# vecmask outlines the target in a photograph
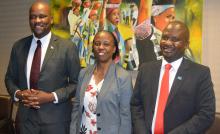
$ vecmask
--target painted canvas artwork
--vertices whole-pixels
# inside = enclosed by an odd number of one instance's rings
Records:
[[[162,57],[159,44],[163,29],[167,26],[168,23],[174,20],[179,20],[185,22],[188,26],[190,30],[190,47],[186,49],[185,57],[199,63],[201,62],[202,44],[202,12],[203,0],[61,0],[51,0],[52,11],[54,16],[53,33],[61,37],[71,39],[72,41],[78,48],[81,66],[85,67],[90,64],[94,64],[95,60],[92,50],[93,38],[96,33],[101,30],[107,30],[112,32],[118,40],[120,55],[114,61],[119,64],[127,70],[137,70],[142,63],[161,59]]]

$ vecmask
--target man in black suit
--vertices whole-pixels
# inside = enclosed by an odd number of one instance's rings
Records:
[[[131,103],[131,109],[134,133],[137,134],[149,134],[153,133],[168,134],[199,134],[204,133],[210,127],[214,120],[215,114],[215,97],[209,68],[205,66],[195,63],[183,57],[185,49],[189,46],[189,31],[186,25],[178,20],[173,22],[169,23],[163,32],[160,47],[164,58],[159,61],[155,61],[144,64],[141,68],[137,78]],[[163,75],[165,71],[165,64],[170,64],[169,76],[168,80],[169,84],[167,89],[168,93],[167,97],[161,99],[162,94],[164,88],[161,88]],[[163,102],[165,104],[163,108],[160,107]],[[162,127],[158,127],[159,123]]]
[[[79,57],[75,46],[72,42],[59,38],[51,33],[51,25],[53,21],[50,11],[50,7],[46,2],[40,1],[36,1],[31,7],[29,13],[29,22],[33,35],[24,38],[16,42],[13,46],[9,63],[7,72],[5,78],[5,83],[9,93],[15,101],[19,101],[19,106],[17,115],[19,119],[20,134],[69,134],[69,127],[71,116],[71,98],[74,94],[80,68]],[[40,60],[38,68],[40,73],[36,73],[36,68],[33,69],[35,62],[36,64],[35,55],[37,49],[40,51]],[[41,51],[38,48],[39,42]]]

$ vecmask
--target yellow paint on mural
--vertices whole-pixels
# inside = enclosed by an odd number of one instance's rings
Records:
[[[194,59],[195,62],[201,63],[202,47],[202,12],[203,0],[185,0],[185,8],[184,6],[185,12],[185,22],[188,26],[190,30],[190,47],[193,53]]]
[[[125,40],[133,38],[134,34],[134,33],[130,25],[123,24],[119,23],[118,25],[118,29],[120,33],[121,34],[123,39]]]

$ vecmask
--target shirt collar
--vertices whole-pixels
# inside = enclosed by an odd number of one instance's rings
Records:
[[[38,38],[33,34],[33,37],[35,41],[36,43],[38,39],[39,40],[40,40],[43,46],[44,42],[45,42],[49,40],[50,40],[51,36],[51,32],[48,33],[48,34],[41,38],[40,39]]]
[[[168,63],[163,57],[162,62],[162,68],[165,68],[166,63],[167,64],[171,64],[172,68],[170,69],[173,69],[177,71],[181,63],[182,63],[183,57],[179,58],[179,59],[174,61],[170,63]]]

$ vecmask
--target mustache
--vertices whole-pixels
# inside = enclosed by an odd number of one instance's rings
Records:
[[[172,48],[176,46],[173,44],[163,44],[159,46],[162,48]]]
[[[40,27],[44,26],[48,26],[47,25],[46,23],[34,23],[33,26],[35,27],[38,26],[42,26]]]

